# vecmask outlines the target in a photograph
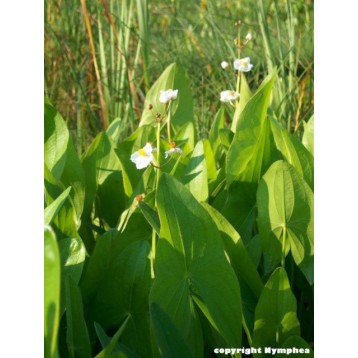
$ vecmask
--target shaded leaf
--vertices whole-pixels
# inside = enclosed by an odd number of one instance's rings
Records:
[[[291,291],[289,282],[284,268],[280,267],[274,271],[266,284],[262,292],[255,311],[255,325],[252,344],[253,347],[280,347],[289,336],[300,335],[300,325],[296,315],[297,306],[295,296]],[[264,349],[262,354],[258,353],[254,354],[254,357],[265,357]]]
[[[45,357],[58,357],[57,338],[59,325],[60,301],[60,257],[55,234],[49,226],[45,226],[44,235],[44,319]]]
[[[89,337],[86,323],[84,318],[82,300],[80,289],[70,276],[67,276],[66,281],[66,303],[67,311],[66,309],[67,325],[67,345],[70,357],[88,358],[92,357]]]
[[[283,161],[278,161],[274,163],[263,177],[259,185],[257,193],[258,217],[258,221],[259,231],[262,238],[262,244],[267,272],[270,272],[278,263],[282,255],[282,251],[283,241],[285,241],[285,255],[291,247],[291,250],[294,260],[305,276],[311,285],[313,282],[313,194],[310,188],[293,167]]]

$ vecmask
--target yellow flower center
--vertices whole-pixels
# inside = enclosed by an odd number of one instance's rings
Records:
[[[242,61],[241,64],[243,67],[247,67],[248,63],[247,61]]]
[[[138,150],[138,154],[142,156],[146,156],[146,153],[144,149],[143,148]]]
[[[230,96],[234,96],[235,95],[235,91],[230,91]]]

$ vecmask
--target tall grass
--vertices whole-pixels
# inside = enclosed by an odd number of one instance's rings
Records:
[[[45,0],[45,89],[51,100],[67,119],[76,139],[79,153],[85,149],[89,140],[116,118],[120,118],[122,138],[132,132],[138,125],[147,91],[167,65],[173,62],[179,63],[186,69],[194,99],[196,121],[199,135],[203,138],[207,136],[216,112],[221,105],[218,95],[222,89],[235,88],[236,78],[233,72],[223,70],[220,66],[222,59],[232,63],[237,53],[234,41],[237,36],[236,20],[242,20],[241,30],[244,37],[249,30],[253,35],[253,40],[242,50],[242,56],[250,56],[255,69],[247,77],[250,88],[254,91],[262,78],[274,67],[278,67],[278,78],[274,89],[272,115],[293,132],[300,136],[301,126],[313,113],[313,3],[309,0],[251,0],[243,1],[211,0],[170,2],[162,0],[151,2],[144,0],[80,0],[87,7],[85,12],[80,3],[67,0]]]

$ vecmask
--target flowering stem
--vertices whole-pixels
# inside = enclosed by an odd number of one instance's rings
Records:
[[[171,118],[171,112],[170,110],[171,102],[169,102],[167,110],[167,129],[168,141],[170,144],[171,140],[171,132],[170,128],[171,122],[170,124]]]
[[[161,126],[159,120],[157,123],[157,150],[156,165],[152,164],[156,169],[156,180],[155,189],[157,193],[160,173],[160,136]],[[156,253],[156,233],[154,229],[152,229],[152,240],[151,261],[151,277],[153,278],[155,277],[154,268],[154,264]],[[155,207],[157,207],[157,197],[156,195],[155,202]]]

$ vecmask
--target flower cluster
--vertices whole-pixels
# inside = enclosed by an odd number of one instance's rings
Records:
[[[240,72],[249,72],[253,67],[253,66],[250,62],[250,58],[248,57],[244,57],[246,58],[236,59],[234,60],[233,65],[234,69]],[[234,101],[240,97],[240,95],[238,92],[231,90],[225,90],[220,93],[220,101],[223,102],[228,102],[232,104],[232,101]],[[252,39],[252,34],[248,33],[245,38],[245,42],[243,44],[239,41],[242,45],[238,45],[240,49]],[[228,68],[230,65],[227,61],[222,61],[221,66],[224,70]]]
[[[137,169],[143,169],[147,167],[151,164],[157,168],[161,167],[153,164],[154,156],[153,158],[153,153],[157,151],[157,148],[152,147],[151,143],[147,143],[144,147],[138,150],[131,155],[130,160],[135,164]],[[160,91],[159,102],[167,105],[170,101],[177,99],[178,94],[178,90],[169,89]],[[170,149],[165,152],[165,158],[167,158],[172,154],[176,153],[181,155],[183,153],[182,149],[176,146],[175,142],[170,141],[170,136],[168,133]],[[165,115],[157,114],[155,116],[157,119],[158,126],[159,126],[161,121],[156,117],[165,118]],[[151,104],[148,106],[149,110],[152,110],[153,106]],[[170,127],[170,122],[168,118],[168,127]],[[158,133],[160,132],[160,127],[158,127]]]

